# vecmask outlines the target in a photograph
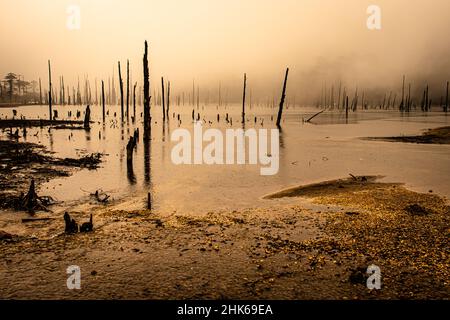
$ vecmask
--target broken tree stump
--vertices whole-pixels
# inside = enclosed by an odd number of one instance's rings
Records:
[[[84,129],[89,130],[90,128],[90,107],[91,106],[87,105],[85,113],[84,124]]]

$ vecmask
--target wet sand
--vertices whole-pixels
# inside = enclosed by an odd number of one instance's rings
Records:
[[[241,211],[198,213],[162,216],[148,211],[126,211],[108,207],[98,208],[94,213],[94,232],[90,234],[60,235],[46,240],[29,237],[15,237],[0,242],[2,267],[0,271],[0,298],[5,299],[271,299],[449,299],[449,262],[450,208],[444,199],[434,194],[421,194],[407,190],[401,184],[379,183],[357,177],[328,182],[322,186],[303,186],[302,190],[314,190],[303,194],[314,206],[307,209],[302,205],[285,205],[275,198],[270,209],[250,209]],[[382,290],[371,290],[366,287],[364,275],[360,271],[372,264],[380,266],[382,275]],[[68,290],[66,286],[66,268],[70,265],[81,266],[82,279],[81,290]],[[73,212],[74,217],[80,221],[87,218],[87,212]],[[64,229],[62,217],[55,228]]]

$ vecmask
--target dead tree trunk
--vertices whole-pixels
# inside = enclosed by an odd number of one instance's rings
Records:
[[[129,75],[129,60],[127,60],[127,82],[126,105],[126,109],[127,123],[129,119],[129,94],[130,96],[129,87],[130,78]]]
[[[242,123],[245,123],[245,108],[246,92],[246,83],[247,79],[246,77],[246,73],[244,73],[244,79],[243,92],[243,96],[242,113]]]
[[[277,120],[276,124],[278,128],[280,128],[281,120],[283,109],[285,99],[285,95],[287,83],[289,68],[286,69],[286,70],[284,82],[281,98],[278,113]]]
[[[91,129],[90,128],[90,107],[91,106],[87,105],[85,113],[84,124],[84,128],[87,130]]]
[[[151,127],[150,122],[150,85],[149,78],[148,55],[148,45],[146,40],[145,42],[145,50],[143,60],[144,85],[144,139],[147,141],[150,134]]]
[[[43,101],[42,98],[42,89],[41,82],[41,78],[39,78],[39,88],[40,94],[39,99],[39,103],[41,106]]]
[[[35,190],[35,183],[34,179],[32,179],[30,185],[29,190],[23,201],[23,206],[27,209],[29,213],[34,213],[34,210],[37,205],[38,197]]]
[[[147,200],[147,209],[150,210],[151,210],[152,206],[151,205],[151,193],[148,193]]]
[[[348,101],[348,96],[346,96],[345,101],[345,110],[346,120],[348,120],[348,113],[349,109],[348,105],[349,99]]]
[[[166,115],[167,119],[169,119],[169,115],[170,101],[170,81],[168,81],[167,96],[167,102]]]
[[[104,86],[104,82],[102,79],[102,118],[104,124],[105,122],[105,97]]]
[[[137,81],[134,85],[133,92],[133,122],[136,121],[136,91]]]
[[[121,121],[123,124],[124,118],[124,100],[123,83],[121,74],[121,70],[120,61],[118,62],[119,80],[120,91],[121,99]]]
[[[405,86],[405,75],[403,75],[402,93],[402,99],[400,105],[400,111],[403,111],[404,106],[404,102]]]
[[[52,118],[52,88],[51,71],[51,67],[50,60],[48,60],[49,78],[49,91],[48,95],[49,105],[49,119],[51,122]]]
[[[448,112],[449,96],[449,81],[447,81],[446,90],[446,97],[445,108],[445,112]]]
[[[164,122],[166,117],[165,110],[165,94],[164,85],[164,81],[163,77],[161,77],[162,93],[162,104],[163,116],[163,120]]]

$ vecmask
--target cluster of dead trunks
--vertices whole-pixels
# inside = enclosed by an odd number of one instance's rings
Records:
[[[65,227],[65,233],[70,234],[72,234],[80,232],[84,233],[93,231],[93,218],[91,213],[90,218],[89,222],[87,222],[83,223],[79,228],[77,223],[66,211],[64,215]]]

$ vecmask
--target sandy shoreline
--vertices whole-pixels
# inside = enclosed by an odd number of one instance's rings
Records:
[[[5,299],[257,299],[449,299],[449,247],[448,242],[450,230],[449,207],[445,200],[436,195],[414,193],[397,184],[369,183],[358,182],[358,185],[344,186],[339,193],[325,190],[320,196],[313,194],[306,196],[314,203],[326,206],[327,210],[316,211],[299,206],[278,204],[275,200],[272,208],[229,212],[209,213],[203,217],[191,215],[162,217],[148,211],[119,211],[107,207],[98,209],[94,214],[95,232],[91,234],[61,235],[49,240],[39,240],[27,237],[0,241],[1,271],[0,298]],[[380,266],[382,274],[382,290],[368,290],[363,278],[358,282],[358,272],[371,264]],[[79,265],[82,273],[82,290],[68,290],[66,286],[66,268],[70,265]],[[415,204],[424,211],[410,210],[410,206]],[[59,227],[63,230],[62,218]]]

